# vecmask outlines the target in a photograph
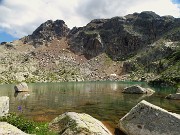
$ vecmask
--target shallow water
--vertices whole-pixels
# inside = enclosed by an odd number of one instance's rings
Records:
[[[50,121],[57,116],[65,112],[69,111],[85,113],[89,114],[94,117],[100,120],[112,129],[115,128],[118,123],[119,119],[123,117],[130,109],[143,99],[149,102],[159,106],[172,112],[179,113],[180,115],[180,101],[168,100],[163,97],[171,93],[175,93],[175,89],[170,87],[166,87],[162,88],[160,87],[152,88],[157,92],[152,95],[144,95],[122,94],[121,92],[123,88],[131,85],[138,84],[144,87],[149,87],[146,83],[138,82],[81,82],[79,83],[40,83],[28,84],[30,92],[18,93],[19,94],[14,93],[14,85],[0,85],[0,96],[10,96],[10,112],[16,112],[36,121]]]

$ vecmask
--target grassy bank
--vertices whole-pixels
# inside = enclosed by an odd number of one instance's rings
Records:
[[[14,113],[9,114],[7,116],[1,117],[0,118],[0,122],[7,122],[12,125],[16,127],[24,132],[29,134],[44,135],[57,135],[54,132],[50,131],[49,131],[48,127],[48,123],[40,123],[32,121],[27,119],[22,116],[19,116]]]

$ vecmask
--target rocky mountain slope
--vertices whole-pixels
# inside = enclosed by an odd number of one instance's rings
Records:
[[[63,20],[59,20],[53,21],[49,20],[41,25],[30,35],[11,43],[1,43],[3,44],[0,48],[1,53],[0,59],[1,73],[0,82],[5,83],[20,81],[35,82],[67,81],[102,80],[137,80],[148,81],[155,80],[151,83],[162,83],[175,84],[179,83],[180,73],[180,18],[175,18],[171,16],[159,16],[153,12],[147,11],[146,12],[130,14],[123,17],[114,17],[110,19],[97,19],[93,20],[84,27],[69,29]]]

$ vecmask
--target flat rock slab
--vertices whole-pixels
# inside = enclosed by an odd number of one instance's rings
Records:
[[[25,82],[23,82],[14,86],[15,92],[25,92],[29,91],[28,86]]]
[[[25,133],[24,132],[10,124],[9,124],[6,122],[0,122],[0,135],[30,135]]]
[[[68,112],[59,116],[52,121],[49,125],[50,129],[58,133],[58,134],[65,135],[112,135],[104,125],[99,121],[91,116],[87,114],[83,113]]]
[[[131,109],[129,113],[124,116],[120,121],[119,125],[120,129],[130,135],[180,135],[180,115],[173,113],[167,111],[159,107],[149,103],[143,100],[139,103],[133,108]]]
[[[149,88],[142,88],[142,87],[138,85],[134,85],[129,87],[124,88],[122,92],[124,93],[131,94],[145,94],[154,93],[155,91]]]
[[[0,116],[2,116],[6,115],[9,111],[9,97],[5,96],[1,97],[0,98]]]
[[[170,94],[167,96],[165,97],[168,99],[176,100],[180,100],[180,93],[175,93],[177,94]]]

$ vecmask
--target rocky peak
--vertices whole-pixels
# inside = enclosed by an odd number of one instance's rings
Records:
[[[139,13],[135,13],[127,15],[124,17],[114,17],[110,19],[97,19],[93,20],[85,26],[80,28],[73,29],[70,33],[74,34],[69,35],[69,39],[70,49],[78,53],[84,54],[90,58],[98,55],[104,52],[108,54],[111,58],[115,60],[120,59],[125,59],[131,57],[137,53],[141,49],[151,44],[164,36],[174,29],[180,26],[180,21],[172,16],[164,16],[162,17],[151,11],[146,11]],[[178,41],[179,37],[179,32],[174,32],[174,36],[170,39]],[[172,36],[167,36],[170,37]],[[98,43],[97,41],[98,38]]]
[[[56,38],[58,39],[62,37],[66,37],[68,35],[69,31],[69,29],[63,20],[57,20],[55,21],[49,20],[39,26],[32,34],[33,35],[30,35],[22,39],[24,43],[26,43],[34,45],[36,47],[41,46],[39,45],[44,45],[45,43],[45,45],[52,41],[52,40]]]
[[[145,19],[156,19],[161,17],[154,12],[150,11],[144,11],[142,12],[138,15],[138,18]]]

